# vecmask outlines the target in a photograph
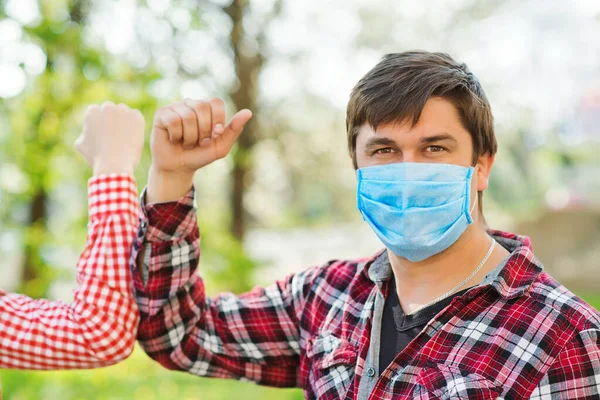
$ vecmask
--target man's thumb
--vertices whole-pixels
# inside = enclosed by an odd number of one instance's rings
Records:
[[[246,124],[252,117],[252,112],[247,109],[243,109],[238,112],[234,115],[226,129],[226,133],[233,133],[236,137],[240,135]]]

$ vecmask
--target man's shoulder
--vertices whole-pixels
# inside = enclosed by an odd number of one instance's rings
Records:
[[[559,282],[546,272],[542,272],[532,284],[528,292],[530,297],[538,302],[551,309],[562,316],[575,331],[580,332],[586,330],[596,330],[600,332],[600,311],[575,294]]]

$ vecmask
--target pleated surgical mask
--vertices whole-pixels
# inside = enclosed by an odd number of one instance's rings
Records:
[[[476,204],[476,198],[470,210],[471,179],[475,169],[451,164],[429,163],[393,163],[358,169],[357,203],[364,220],[368,223],[385,246],[399,256],[414,262],[422,261],[443,251],[455,243],[473,221],[472,214]]]

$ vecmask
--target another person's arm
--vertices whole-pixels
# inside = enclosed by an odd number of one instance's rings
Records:
[[[77,277],[78,287],[73,291],[73,303],[28,298],[22,295],[0,292],[0,368],[21,369],[74,369],[106,366],[127,358],[133,349],[140,315],[134,300],[128,263],[138,221],[137,190],[132,172],[139,161],[144,141],[144,122],[141,114],[124,106],[106,103],[102,106],[90,106],[86,115],[83,132],[75,145],[93,168],[95,174],[88,183],[89,203],[89,218],[87,243],[77,265]]]
[[[305,299],[320,269],[311,269],[264,288],[258,288],[241,295],[223,293],[214,298],[206,297],[204,283],[196,271],[200,255],[199,238],[192,186],[192,178],[195,170],[226,155],[251,115],[247,110],[237,114],[226,128],[221,101],[197,102],[189,101],[158,110],[152,137],[153,164],[150,173],[139,237],[135,247],[141,251],[138,257],[138,273],[134,273],[134,282],[141,318],[138,340],[148,355],[170,369],[183,370],[202,376],[251,380],[261,384],[281,387],[300,386],[300,316],[305,306]],[[210,144],[201,145],[203,138],[211,138]]]

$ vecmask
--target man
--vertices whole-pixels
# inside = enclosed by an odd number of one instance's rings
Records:
[[[222,101],[185,101],[157,111],[152,137],[153,163],[150,172],[137,248],[143,250],[133,279],[141,315],[138,339],[147,353],[165,367],[204,376],[241,379],[277,387],[302,387],[307,399],[376,399],[525,398],[600,399],[600,314],[544,272],[526,237],[487,229],[483,214],[482,201],[497,149],[490,106],[480,85],[466,66],[441,53],[416,52],[386,55],[354,88],[347,109],[348,143],[358,179],[357,198],[359,211],[387,248],[371,257],[353,261],[336,260],[291,276],[266,288],[258,288],[238,296],[228,293],[207,299],[202,280],[196,273],[199,257],[199,237],[192,185],[194,171],[226,155],[251,115],[246,109],[238,113],[226,128]]]
[[[93,176],[88,183],[89,203],[89,219],[87,244],[77,265],[77,280],[79,285],[73,292],[74,300],[71,304],[32,299],[21,295],[0,291],[0,368],[21,369],[75,369],[107,366],[125,359],[132,352],[136,337],[139,314],[134,300],[128,264],[138,220],[137,191],[133,172],[140,160],[144,139],[144,120],[140,112],[123,105],[106,103],[101,106],[92,106],[87,109],[82,133],[75,145],[93,169]]]

